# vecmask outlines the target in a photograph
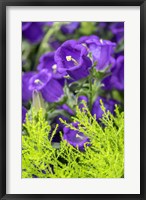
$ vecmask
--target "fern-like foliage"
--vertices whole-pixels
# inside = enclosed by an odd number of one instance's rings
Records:
[[[115,106],[115,117],[110,112],[105,110],[103,103],[101,101],[101,107],[104,113],[100,125],[96,120],[96,116],[92,116],[85,103],[82,112],[77,106],[76,111],[76,116],[72,117],[72,122],[79,122],[78,129],[72,125],[61,119],[60,120],[63,124],[73,130],[76,130],[83,133],[90,138],[90,145],[85,144],[84,151],[79,151],[79,149],[72,146],[66,141],[62,139],[59,149],[54,148],[51,143],[53,135],[54,135],[56,131],[55,129],[52,137],[48,140],[48,135],[50,131],[50,125],[46,122],[44,118],[41,109],[36,116],[32,111],[32,117],[31,121],[27,115],[26,119],[26,123],[24,126],[28,134],[22,136],[22,178],[29,178],[34,176],[34,175],[40,178],[108,178],[120,178],[124,177],[124,113],[119,112],[118,106]]]

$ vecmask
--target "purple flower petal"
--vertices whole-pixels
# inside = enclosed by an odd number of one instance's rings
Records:
[[[108,110],[113,114],[114,114],[115,104],[118,104],[118,102],[112,99],[109,99],[109,100],[103,97],[98,97],[93,104],[91,113],[93,114],[91,115],[95,115],[96,113],[96,117],[97,121],[101,121],[98,119],[102,118],[103,112],[100,106],[101,106],[100,101],[101,99],[106,109],[107,110]]]
[[[102,83],[104,84],[103,89],[108,90],[115,89],[120,90],[124,90],[124,56],[119,56],[116,61],[114,66],[111,70],[111,73],[113,73],[109,76],[103,79]]]
[[[49,73],[51,73],[53,78],[60,80],[58,79],[64,79],[63,77],[67,74],[63,73],[65,74],[60,74],[57,70],[58,68],[56,63],[54,59],[54,52],[48,52],[44,54],[40,57],[39,62],[40,62],[38,66],[37,65],[37,70],[40,71],[43,69],[47,69]]]
[[[62,87],[60,83],[56,80],[52,78],[42,90],[41,90],[43,98],[48,102],[56,102],[60,100],[64,94],[63,88]]]
[[[44,26],[44,23],[34,22],[23,22],[22,25],[22,31],[23,37],[27,39],[28,41],[32,43],[36,43],[40,42],[40,41],[42,38],[44,34],[42,27],[43,24]]]
[[[84,105],[80,102],[85,101],[87,104],[88,102],[88,97],[84,96],[79,96],[78,98],[79,108],[82,110],[84,107]]]
[[[48,71],[44,69],[44,70],[41,71],[37,74],[32,77],[29,82],[30,86],[29,84],[29,90],[33,91],[36,90],[38,91],[45,87],[52,77],[53,76],[49,73],[48,72]]]
[[[65,140],[70,144],[75,147],[78,147],[80,151],[81,150],[84,150],[84,147],[85,143],[90,141],[88,137],[87,137],[81,132],[80,132],[73,130],[69,129],[71,128],[64,127],[63,131],[64,135],[63,137],[64,139]],[[72,123],[73,126],[77,128],[78,126],[78,124],[76,123]]]
[[[87,45],[88,51],[92,53],[94,63],[95,62],[97,62],[97,67],[96,65],[97,70],[104,70],[109,64],[111,57],[111,55],[113,51],[113,47],[115,47],[115,43],[113,43],[107,40],[103,40],[101,39],[100,41],[98,37],[93,35],[94,36],[85,36],[80,38],[78,42],[81,43],[85,43]]]
[[[113,23],[110,25],[110,29],[115,36],[117,42],[118,42],[122,39],[124,38],[124,22],[115,22],[117,23]]]
[[[71,34],[75,32],[77,28],[78,29],[80,26],[80,22],[70,22],[72,23],[66,24],[61,26],[61,31],[65,34]]]
[[[60,99],[63,95],[64,94],[63,89],[61,85],[57,80],[53,79],[51,73],[48,72],[48,70],[44,69],[37,74],[32,77],[31,78],[29,82],[29,90],[32,91],[36,90],[41,92],[44,99],[49,102],[55,102],[60,100]]]
[[[25,72],[24,74],[23,72],[22,79],[22,101],[25,103],[29,101],[32,97],[32,92],[33,91],[29,90],[29,81],[31,78],[33,76],[37,73],[35,72]]]

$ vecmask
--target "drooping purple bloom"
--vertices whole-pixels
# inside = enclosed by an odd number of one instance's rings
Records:
[[[89,70],[92,65],[92,64],[91,60],[87,57],[88,52],[86,48],[82,45],[77,43],[77,41],[73,40],[69,40],[65,42],[64,42],[57,50],[55,54],[55,60],[57,64],[58,68],[58,72],[63,73],[67,72],[69,76],[75,80],[78,80],[87,77],[89,74]]]
[[[114,66],[111,70],[111,75],[110,75],[107,77],[103,79],[102,83],[104,84],[103,89],[108,90],[116,89],[119,90],[124,90],[124,56],[119,56],[116,61],[116,62]]]
[[[23,72],[22,79],[22,100],[25,104],[26,103],[32,98],[32,92],[33,91],[29,90],[29,82],[30,78],[36,74],[36,72],[25,72],[24,74]]]
[[[96,68],[98,69],[96,70],[103,70],[108,66],[110,62],[111,54],[113,53],[113,49],[116,45],[116,44],[111,42],[111,41],[99,39],[97,36],[91,36],[93,37],[89,36],[85,36],[87,37],[82,37],[79,39],[79,43],[85,43],[87,45],[88,51],[92,53],[93,61],[96,62],[97,62]]]
[[[43,69],[37,74],[32,77],[29,82],[29,90],[33,91],[36,90],[41,92],[44,99],[48,102],[55,102],[59,101],[59,100],[62,96],[64,94],[63,89],[59,82],[57,80],[53,79],[52,74],[47,71],[49,70]]]
[[[22,124],[26,122],[25,121],[27,110],[23,105],[22,107]]]
[[[63,138],[65,140],[70,144],[75,147],[78,147],[80,151],[84,150],[84,147],[85,143],[89,142],[90,141],[88,137],[86,136],[81,132],[74,130],[69,129],[71,128],[65,127],[64,126],[63,133],[64,133]],[[78,124],[76,123],[72,123],[73,126],[77,128],[78,126]]]
[[[99,121],[101,121],[98,119],[102,118],[103,112],[101,108],[100,100],[102,100],[103,103],[105,108],[107,109],[105,110],[109,110],[112,114],[114,114],[115,104],[119,104],[118,103],[116,100],[111,99],[107,99],[103,97],[99,97],[101,96],[97,97],[97,98],[93,104],[91,113],[93,114],[91,115],[95,115],[96,113],[96,120]]]
[[[76,30],[77,29],[80,27],[80,22],[72,22],[68,24],[66,24],[61,26],[61,31],[65,34],[73,34]]]
[[[113,33],[116,40],[118,42],[122,39],[124,38],[124,22],[115,22],[111,24],[109,28],[110,28],[111,32]]]
[[[31,43],[36,43],[40,42],[44,35],[43,29],[43,25],[46,23],[40,22],[23,22],[22,25],[22,33],[23,37],[29,41]]]

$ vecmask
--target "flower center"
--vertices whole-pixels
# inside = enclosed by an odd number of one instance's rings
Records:
[[[84,139],[84,137],[79,135],[80,134],[76,134],[76,138]]]
[[[57,65],[55,63],[52,67],[54,73],[56,73],[57,69]]]
[[[73,58],[71,57],[73,56],[66,56],[66,60],[70,62],[71,61],[73,61],[75,65],[78,65],[78,62]]]
[[[103,40],[101,39],[100,38],[100,43],[103,44]]]
[[[43,82],[41,80],[37,79],[33,82],[36,84],[44,85],[43,84]]]

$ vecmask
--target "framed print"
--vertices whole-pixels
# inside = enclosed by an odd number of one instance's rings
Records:
[[[107,199],[113,198],[120,199],[146,199],[145,188],[145,165],[146,161],[145,154],[145,100],[145,60],[144,56],[146,46],[145,41],[145,19],[146,5],[145,1],[88,1],[28,1],[7,1],[1,1],[1,62],[0,93],[1,97],[0,108],[1,113],[0,128],[1,143],[0,160],[0,190],[1,199],[30,199],[34,198],[43,199],[63,198],[74,199],[84,198]]]

